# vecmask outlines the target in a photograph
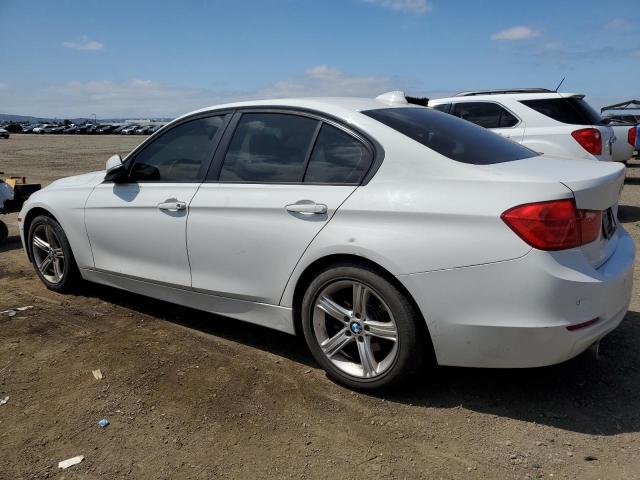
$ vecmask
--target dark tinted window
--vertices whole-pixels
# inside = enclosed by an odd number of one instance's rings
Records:
[[[455,161],[472,164],[493,164],[537,156],[536,152],[471,123],[463,121],[456,117],[429,109],[415,108],[388,108],[362,112],[433,150]]]
[[[512,127],[518,123],[518,119],[505,109],[497,104],[489,102],[466,102],[462,103],[453,103],[451,114],[486,128],[501,128]]]
[[[135,158],[130,174],[132,181],[153,181],[178,182],[199,181],[203,175],[203,170],[207,167],[214,137],[224,123],[224,116],[216,116],[190,121],[169,130],[143,149]]]
[[[362,177],[369,167],[370,163],[370,157],[369,150],[359,141],[352,136],[332,126],[324,124],[316,141],[312,155],[309,162],[305,176],[305,182],[322,183],[359,183]]]
[[[571,96],[570,98],[553,98],[547,99],[525,100],[520,102],[529,107],[546,116],[563,123],[575,125],[599,125],[603,123],[601,117],[585,100]]]
[[[449,113],[449,112],[451,105],[452,104],[444,103],[446,104],[442,104],[436,105],[432,107],[433,109],[447,113]]]
[[[311,118],[288,114],[268,113],[247,113],[241,117],[226,155],[220,175],[220,181],[235,182],[268,183],[301,182],[304,172],[304,165],[311,141],[319,122]]]

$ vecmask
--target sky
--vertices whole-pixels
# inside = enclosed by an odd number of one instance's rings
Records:
[[[584,93],[594,107],[640,97],[640,0],[533,0],[235,0],[50,1],[0,0],[0,113],[66,118],[81,117],[171,117],[205,106],[244,99],[313,96],[374,96],[390,90],[404,90],[407,94],[437,98],[465,90],[517,87],[545,87],[554,89],[564,76],[562,91]]]

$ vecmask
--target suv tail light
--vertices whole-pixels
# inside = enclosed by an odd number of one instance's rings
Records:
[[[526,204],[514,207],[504,212],[501,216],[502,220],[519,236],[527,243],[535,248],[542,250],[559,250],[572,248],[592,242],[599,237],[602,223],[601,211],[577,209],[573,199],[564,199]]]
[[[602,152],[602,138],[599,130],[595,128],[586,128],[584,129],[577,130],[570,133],[573,137],[585,150],[593,155],[600,155]]]
[[[638,127],[634,126],[628,130],[628,143],[633,146],[635,147],[637,140],[637,128]]]

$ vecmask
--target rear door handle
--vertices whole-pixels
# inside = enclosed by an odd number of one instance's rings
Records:
[[[328,210],[327,206],[324,204],[318,204],[312,202],[308,203],[298,203],[286,205],[285,209],[290,212],[300,213],[307,214],[326,214]]]
[[[173,199],[157,204],[158,209],[167,211],[174,212],[185,210],[187,206],[185,202],[178,201]]]

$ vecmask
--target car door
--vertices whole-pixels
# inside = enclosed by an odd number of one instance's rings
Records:
[[[478,101],[474,102],[458,102],[453,104],[449,113],[493,131],[507,138],[520,143],[523,139],[525,128],[525,124],[511,112],[497,103],[484,101]]]
[[[337,209],[358,186],[371,165],[374,150],[366,140],[353,132],[310,115],[285,111],[247,111],[237,113],[230,126],[212,167],[208,180],[200,187],[191,204],[187,241],[192,270],[192,284],[194,289],[234,298],[273,304],[278,304],[288,279],[304,251],[313,239],[330,220]]]
[[[215,146],[221,135],[228,117],[223,114],[186,120],[174,126],[146,144],[127,159],[128,179],[125,183],[105,182],[97,186],[89,197],[85,207],[85,222],[93,254],[95,269],[179,286],[190,287],[191,277],[186,246],[186,226],[189,204],[205,176],[211,160]]]

